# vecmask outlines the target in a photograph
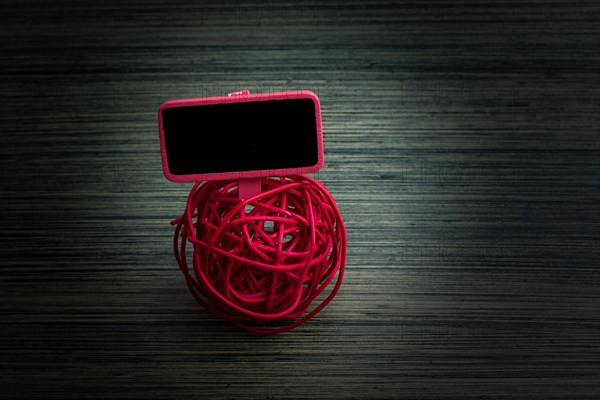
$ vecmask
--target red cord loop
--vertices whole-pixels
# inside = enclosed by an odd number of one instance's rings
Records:
[[[321,183],[309,177],[297,175],[278,178],[261,178],[262,193],[247,199],[238,199],[238,180],[214,181],[195,184],[190,193],[184,214],[171,223],[177,224],[174,236],[175,256],[192,294],[201,306],[247,331],[266,334],[288,331],[307,321],[324,308],[336,294],[342,282],[346,255],[346,234],[341,215],[333,198]],[[337,273],[337,279],[330,292],[320,304],[308,311],[311,304],[335,278]],[[187,241],[193,245],[193,263],[188,267],[186,251]],[[258,327],[272,321],[279,324],[274,328]]]

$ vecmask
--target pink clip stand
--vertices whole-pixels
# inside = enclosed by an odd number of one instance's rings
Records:
[[[174,240],[175,256],[192,294],[199,304],[211,312],[248,331],[265,334],[283,332],[298,326],[314,316],[332,300],[341,285],[345,266],[346,248],[346,233],[341,215],[333,198],[321,183],[302,174],[318,171],[323,164],[322,128],[319,100],[313,92],[303,91],[252,95],[245,90],[222,97],[168,101],[159,108],[159,130],[163,170],[166,177],[173,182],[196,182],[191,190],[184,214],[172,222],[176,225]],[[193,246],[192,264],[188,264],[185,248],[188,243]]]

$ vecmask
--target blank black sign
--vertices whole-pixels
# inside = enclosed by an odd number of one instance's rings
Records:
[[[206,105],[173,107],[162,109],[164,139],[168,165],[172,175],[179,175],[296,168],[315,166],[318,161],[318,142],[315,105],[312,99],[303,99],[275,100]]]

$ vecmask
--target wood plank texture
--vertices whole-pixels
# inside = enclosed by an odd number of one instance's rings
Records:
[[[4,1],[0,7],[0,340],[0,398],[53,399],[111,398],[320,399],[600,399],[600,7],[597,1],[416,2],[271,1],[257,7],[252,2],[108,1],[83,6],[73,1],[29,1]],[[191,185],[170,183],[161,175],[156,110],[167,99],[219,95],[242,89],[258,92],[305,89],[317,92],[322,104],[326,166],[314,176],[326,184],[337,200],[348,227],[348,261],[345,281],[336,299],[312,321],[287,334],[263,337],[240,331],[199,308],[190,295],[172,254],[170,219],[181,213]]]

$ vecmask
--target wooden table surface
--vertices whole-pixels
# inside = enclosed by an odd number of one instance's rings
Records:
[[[117,398],[314,399],[600,399],[600,6],[598,2],[510,1],[499,3],[459,2],[268,2],[264,4],[184,1],[100,2],[83,7],[72,1],[4,1],[0,7],[0,189],[0,398],[47,399]],[[172,254],[170,219],[181,213],[191,185],[169,183],[161,173],[156,108],[167,99],[220,95],[242,89],[257,93],[302,89],[315,90],[322,102],[326,165],[316,176],[335,196],[347,224],[348,254],[346,278],[337,297],[319,316],[290,333],[264,337],[240,331],[200,308],[190,295]]]

